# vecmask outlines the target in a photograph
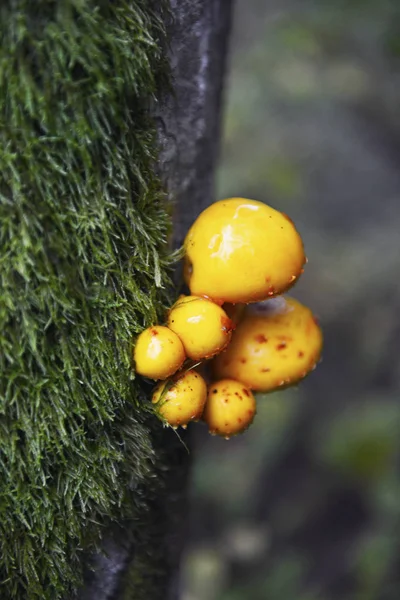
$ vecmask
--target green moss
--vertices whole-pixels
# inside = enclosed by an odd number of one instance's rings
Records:
[[[137,514],[136,486],[143,487],[152,470],[154,451],[146,421],[145,398],[131,371],[131,337],[160,316],[167,301],[169,270],[173,261],[166,244],[169,223],[160,183],[154,171],[155,131],[147,110],[166,69],[162,53],[163,25],[146,0],[125,1],[63,0],[4,0],[0,9],[0,281],[0,598],[59,599],[72,592],[81,579],[80,553],[96,544],[102,526],[114,519]]]

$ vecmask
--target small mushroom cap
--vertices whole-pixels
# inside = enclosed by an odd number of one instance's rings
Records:
[[[293,223],[286,215],[261,202],[239,198],[231,198],[214,203],[202,212],[191,227],[184,242],[185,250],[184,276],[192,295],[207,296],[216,302],[245,303],[260,301],[283,293],[293,285],[302,272],[306,260],[302,240]]]
[[[310,309],[294,299],[280,297],[247,308],[245,316],[238,326],[226,351],[214,359],[212,365],[213,373],[216,378],[230,377],[241,381],[251,389],[266,392],[294,384],[307,375],[315,366],[320,358],[323,342],[322,331]]]
[[[162,379],[166,379],[175,373],[182,365],[186,357],[183,345],[181,341],[177,335],[167,327],[161,326],[153,326],[144,330],[138,337],[135,345],[133,354],[135,363],[135,369],[138,374],[155,380]]]
[[[240,382],[230,379],[225,379],[212,383],[209,387],[206,405],[204,410],[203,417],[209,428],[210,433],[228,437],[242,432],[249,427],[253,420],[256,412],[256,403],[252,392]]]
[[[199,360],[212,357],[226,348],[231,339],[234,324],[228,317],[222,308],[208,299],[195,296],[186,296],[178,300],[169,311],[168,320],[168,327],[180,337],[187,356],[194,360]]]
[[[194,370],[189,370],[181,374],[166,382],[162,382],[157,385],[152,396],[152,403],[156,405],[156,410],[163,420],[173,427],[182,426],[186,425],[191,421],[196,421],[200,419],[202,415],[207,396],[207,387],[205,382],[201,375]]]

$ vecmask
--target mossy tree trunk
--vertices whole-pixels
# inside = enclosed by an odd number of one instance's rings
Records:
[[[172,295],[169,276],[173,259],[167,245],[169,218],[161,180],[174,207],[173,244],[178,247],[190,222],[213,198],[213,173],[218,146],[221,94],[231,7],[229,0],[171,0],[171,4],[142,0],[93,1],[7,0],[0,5],[0,241],[2,255],[0,311],[0,561],[1,597],[18,600],[79,598],[91,600],[177,598],[179,558],[185,531],[185,491],[191,455],[173,432],[163,428],[145,407],[150,389],[129,375],[132,335],[161,316]],[[166,45],[170,48],[173,90],[166,90]]]
[[[186,231],[198,214],[214,200],[214,175],[220,140],[222,97],[232,10],[232,0],[171,0],[171,14],[167,27],[169,56],[172,72],[172,91],[161,96],[153,109],[157,125],[159,145],[159,171],[173,207],[173,246],[178,247],[182,244]],[[89,581],[79,597],[83,600],[114,600],[146,598],[165,600],[179,599],[179,562],[185,539],[188,512],[186,498],[187,486],[191,460],[189,431],[182,435],[186,448],[171,430],[157,431],[152,438],[160,454],[159,484],[149,492],[153,495],[149,511],[139,525],[127,522],[122,528],[116,527],[108,532],[103,546],[108,556],[98,555],[91,559],[91,566],[94,570],[89,574]],[[143,531],[145,543],[143,549],[138,546],[136,536],[138,529]],[[143,492],[148,501],[149,489]],[[177,271],[176,282],[181,279]]]

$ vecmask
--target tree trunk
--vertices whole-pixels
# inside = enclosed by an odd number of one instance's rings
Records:
[[[155,110],[160,142],[160,155],[159,168],[174,209],[173,243],[176,248],[181,244],[188,228],[199,213],[213,201],[214,172],[218,150],[220,131],[221,100],[231,17],[232,0],[171,0],[172,18],[169,25],[170,57],[174,86],[170,95],[160,100]],[[151,600],[177,599],[179,595],[179,560],[184,541],[186,507],[186,489],[190,463],[190,455],[184,445],[171,430],[162,430],[154,434],[154,443],[168,468],[159,472],[159,483],[151,490],[140,490],[150,503],[150,511],[143,514],[143,520],[140,524],[126,523],[104,534],[103,553],[87,559],[86,584],[77,597],[83,600],[117,600],[146,598],[147,580],[152,579],[152,590],[157,577],[157,596],[152,595]],[[150,528],[155,547],[151,557],[146,556],[146,565],[140,553],[140,528]],[[190,432],[183,437],[190,449]]]

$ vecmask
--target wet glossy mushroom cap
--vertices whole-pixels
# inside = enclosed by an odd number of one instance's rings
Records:
[[[168,328],[163,326],[153,326],[144,330],[138,337],[134,349],[134,355],[135,369],[138,374],[155,380],[168,378],[180,369],[186,357],[183,345],[178,336]]]
[[[168,327],[178,335],[182,342],[187,356],[194,360],[199,360],[213,356],[225,349],[231,338],[234,325],[221,307],[211,301],[204,298],[193,296],[186,296],[179,299],[169,311],[168,320]]]
[[[246,303],[258,301],[281,294],[293,285],[302,272],[306,260],[302,240],[293,223],[286,215],[261,202],[239,198],[231,198],[214,203],[200,214],[190,229],[184,242],[185,250],[184,276],[192,295],[206,296],[219,303]]]

